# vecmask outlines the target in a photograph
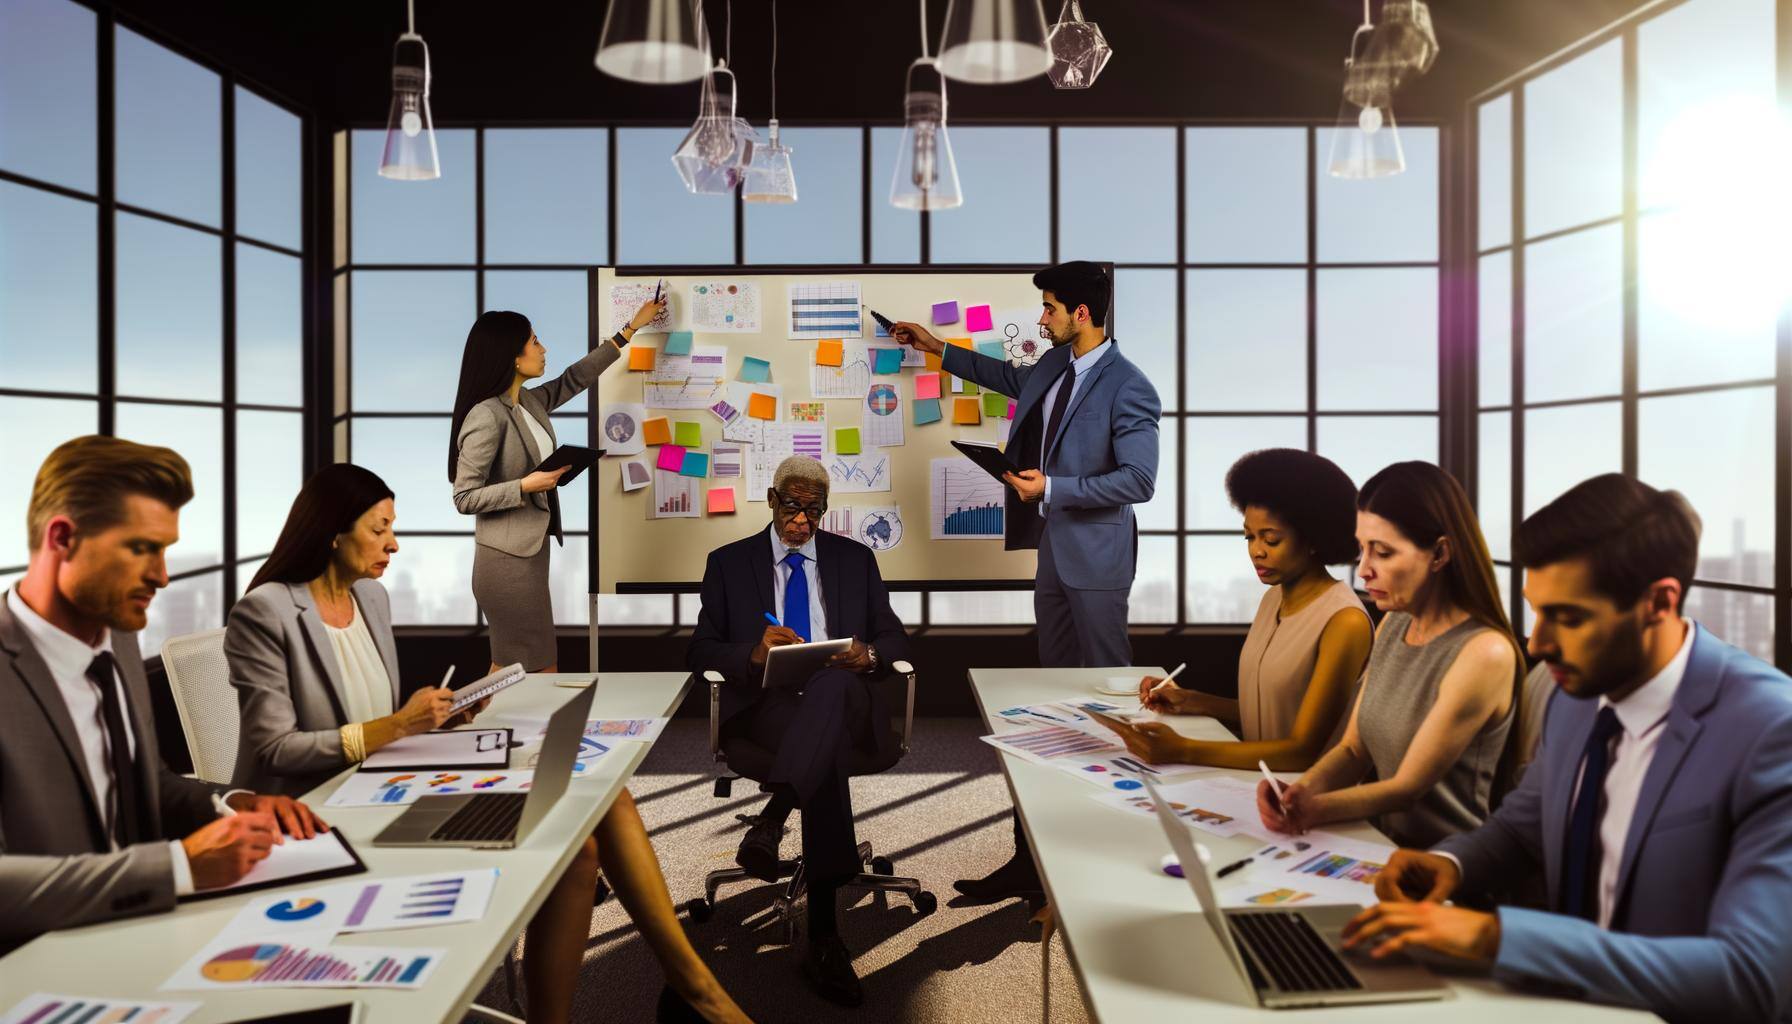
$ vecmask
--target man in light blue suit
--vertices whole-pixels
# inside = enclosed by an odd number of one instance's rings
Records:
[[[1562,694],[1548,707],[1539,750],[1521,782],[1482,828],[1446,840],[1432,852],[1398,851],[1376,882],[1382,902],[1347,927],[1347,945],[1373,947],[1375,957],[1417,946],[1490,966],[1496,978],[1513,985],[1648,1009],[1670,1020],[1792,1021],[1792,679],[1680,616],[1683,598],[1696,566],[1699,522],[1681,496],[1610,473],[1583,482],[1523,522],[1515,539],[1515,556],[1527,569],[1525,596],[1538,615],[1529,648],[1548,665]],[[1456,892],[1495,891],[1540,873],[1545,878],[1551,912],[1505,907],[1486,913],[1439,903]]]

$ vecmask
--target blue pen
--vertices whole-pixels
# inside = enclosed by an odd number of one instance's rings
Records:
[[[782,624],[774,614],[768,611],[763,614],[767,622],[774,626],[782,627]]]

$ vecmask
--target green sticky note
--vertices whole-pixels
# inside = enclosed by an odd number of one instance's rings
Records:
[[[676,421],[674,443],[680,446],[688,448],[695,448],[703,446],[701,423],[696,421]]]
[[[860,433],[859,428],[839,428],[835,430],[835,453],[842,455],[852,455],[861,453]]]
[[[693,333],[688,331],[670,332],[662,348],[663,353],[669,355],[688,355],[691,351],[693,340]]]
[[[982,409],[985,417],[1001,417],[1006,411],[1008,400],[1005,396],[995,392],[985,391],[982,395]]]
[[[747,356],[743,360],[740,378],[743,382],[758,383],[769,382],[771,378],[771,368],[768,360]]]
[[[967,379],[962,382],[962,390],[961,394],[967,396],[974,396],[980,393],[979,387]]]
[[[911,402],[915,425],[921,425],[936,422],[942,419],[940,399],[936,398],[929,399],[918,399]]]
[[[878,348],[873,350],[875,354],[875,362],[873,372],[877,374],[895,374],[900,373],[902,360],[902,353],[901,349]]]
[[[1000,341],[988,341],[977,344],[976,348],[979,353],[992,358],[1006,361],[1006,355],[1004,343]],[[668,346],[667,351],[672,351]]]

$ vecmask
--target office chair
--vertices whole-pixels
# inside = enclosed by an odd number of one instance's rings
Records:
[[[723,737],[721,733],[721,689],[725,679],[719,672],[709,671],[703,674],[710,687],[709,733],[711,756],[726,767],[715,783],[715,796],[721,800],[731,796],[733,782],[745,778],[760,784],[761,791],[768,791],[767,781],[775,754],[743,737]],[[917,878],[892,875],[894,866],[888,858],[874,855],[870,841],[858,843],[860,862],[870,869],[845,882],[842,887],[906,894],[919,915],[929,915],[937,909],[937,898],[923,889]],[[897,740],[890,754],[878,755],[853,749],[849,757],[849,777],[881,773],[894,765],[909,749],[914,713],[916,672],[910,663],[899,660],[891,662],[891,670],[905,681],[906,691],[903,714],[897,728]],[[796,905],[807,896],[807,883],[803,860],[780,859],[778,874],[784,888],[773,904],[774,917],[782,924],[786,945],[796,940]],[[711,918],[720,887],[755,879],[738,866],[708,872],[704,896],[690,899],[685,906],[692,920],[701,923]],[[748,825],[757,821],[757,815],[742,814],[735,817]]]
[[[238,696],[230,683],[228,666],[223,650],[226,630],[221,628],[167,639],[161,649],[163,664],[197,779],[228,785],[234,771],[240,727]]]

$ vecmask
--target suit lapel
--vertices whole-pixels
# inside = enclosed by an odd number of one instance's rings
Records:
[[[1017,401],[1014,423],[1021,423],[1037,408],[1046,390],[1062,371],[1070,356],[1070,345],[1052,347],[1035,365]]]
[[[1553,767],[1553,785],[1546,795],[1548,801],[1543,814],[1544,854],[1550,906],[1555,908],[1559,899],[1564,849],[1568,820],[1583,752],[1594,725],[1597,709],[1597,701],[1577,701],[1574,706],[1576,715],[1565,723],[1564,740],[1561,749],[1564,755]]]
[[[539,465],[545,456],[538,448],[531,432],[522,417],[533,414],[524,409],[524,400],[520,398],[518,402],[510,407],[510,413],[513,424],[521,436],[524,447],[530,458],[530,468]]]
[[[1117,350],[1111,348],[1091,369],[1078,385],[1067,409],[1057,435],[1051,439],[1051,449],[1041,461],[1042,467],[1049,464],[1049,459],[1069,430],[1069,425],[1079,407],[1091,394],[1101,374],[1114,360]]]
[[[144,800],[142,834],[146,836],[162,835],[158,767],[160,763],[159,752],[155,745],[155,726],[147,679],[136,634],[113,631],[111,636],[113,653],[118,669],[121,685],[128,701],[136,749],[133,768],[138,777]]]
[[[339,717],[346,721],[348,703],[345,696],[345,685],[323,621],[306,584],[302,583],[288,583],[288,589],[293,601],[300,611],[299,618],[314,660],[321,668],[330,684]]]
[[[48,718],[75,775],[81,782],[91,827],[97,836],[104,838],[104,817],[99,809],[92,780],[89,775],[76,728],[61,693],[48,668],[4,600],[0,598],[0,646],[12,656],[12,668]]]
[[[747,557],[749,571],[760,597],[760,610],[775,615],[777,611],[771,575],[774,571],[768,534],[763,531],[748,540]]]

